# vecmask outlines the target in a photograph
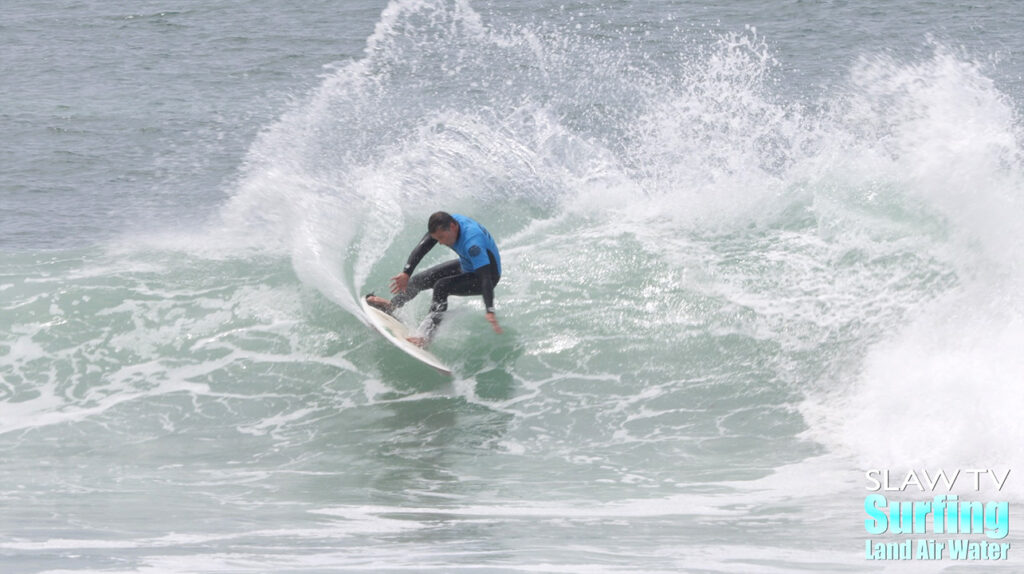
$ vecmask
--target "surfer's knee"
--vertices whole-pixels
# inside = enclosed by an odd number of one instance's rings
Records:
[[[451,292],[451,285],[454,280],[450,276],[439,280],[434,283],[432,288],[433,292],[433,298],[435,302],[440,301],[446,302]]]

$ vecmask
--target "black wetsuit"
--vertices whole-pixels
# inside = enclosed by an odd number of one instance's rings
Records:
[[[463,296],[482,295],[487,312],[494,312],[493,291],[501,276],[501,266],[500,253],[492,237],[479,223],[467,217],[454,214],[452,216],[459,225],[459,236],[451,248],[459,255],[459,259],[440,264],[414,275],[413,271],[422,259],[438,242],[427,233],[413,250],[408,259],[403,271],[411,276],[406,290],[395,296],[391,301],[392,308],[399,308],[412,299],[422,290],[433,289],[433,296],[429,315],[422,328],[427,339],[432,337],[441,321],[443,313],[447,310],[447,300],[450,295]]]

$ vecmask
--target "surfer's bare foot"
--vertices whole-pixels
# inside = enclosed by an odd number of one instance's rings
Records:
[[[407,337],[407,341],[421,348],[425,348],[429,344],[429,340],[425,338],[421,337]]]
[[[380,310],[390,314],[393,310],[392,306],[389,300],[371,294],[366,296],[366,300],[369,305]]]

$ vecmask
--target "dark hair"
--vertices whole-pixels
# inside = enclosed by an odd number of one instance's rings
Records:
[[[447,230],[452,223],[457,223],[449,213],[442,211],[438,211],[431,215],[428,221],[428,233],[432,234],[439,230]]]

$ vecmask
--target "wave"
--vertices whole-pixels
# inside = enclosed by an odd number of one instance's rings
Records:
[[[903,258],[922,253],[935,260],[936,281],[914,294],[919,300],[902,304],[901,318],[870,339],[854,365],[839,378],[840,386],[804,405],[809,416],[821,429],[813,435],[834,447],[851,450],[864,464],[1005,464],[1021,459],[1020,447],[1003,439],[1020,427],[1013,414],[1023,406],[1014,390],[1022,365],[1011,348],[1022,341],[1019,254],[1006,247],[1020,240],[1022,172],[1020,120],[1010,99],[997,90],[980,65],[937,44],[929,58],[911,64],[880,56],[861,59],[851,72],[846,95],[832,106],[830,119],[839,118],[843,137],[831,138],[834,172],[857,184],[835,217],[839,225],[872,239],[871,247],[896,246]],[[903,283],[898,276],[879,282],[880,296],[891,297]],[[909,224],[907,232],[893,234],[892,223]]]
[[[1013,105],[985,74],[984,66],[935,43],[916,62],[867,53],[852,64],[847,80],[815,101],[788,101],[779,88],[779,65],[768,43],[753,30],[720,36],[677,58],[650,65],[637,53],[615,53],[595,35],[543,25],[496,27],[466,3],[415,1],[388,4],[361,60],[335,66],[315,93],[267,131],[251,152],[244,178],[225,213],[230,218],[266,223],[304,282],[354,313],[355,295],[397,269],[428,213],[442,207],[482,215],[509,247],[513,278],[505,288],[516,315],[542,327],[527,346],[546,353],[586,353],[591,334],[639,328],[639,335],[621,337],[653,360],[674,364],[656,369],[640,386],[692,384],[684,374],[705,365],[685,352],[700,341],[745,337],[758,349],[733,349],[724,356],[769,364],[767,373],[736,372],[720,375],[727,385],[775,387],[808,418],[814,439],[873,458],[880,443],[895,445],[885,459],[966,455],[995,440],[1020,406],[1006,400],[1019,367],[1008,351],[1019,339],[1018,256],[1009,246],[1020,232],[1020,136]],[[977,421],[962,438],[929,448],[927,437],[950,436],[945,418],[931,418],[928,404],[950,409],[967,389],[981,387],[967,418]],[[599,372],[622,378],[639,367],[622,356]],[[545,320],[546,313],[574,316],[571,335]],[[894,422],[886,399],[906,405]],[[988,433],[972,432],[986,420],[998,420]],[[679,354],[658,354],[663,344]]]
[[[1019,451],[998,438],[1015,425],[1020,321],[1020,122],[1010,101],[971,58],[936,44],[915,61],[868,53],[854,60],[845,83],[798,101],[780,87],[780,65],[769,41],[751,30],[694,40],[685,29],[675,32],[686,52],[662,59],[616,43],[596,28],[514,23],[461,2],[394,0],[385,8],[361,58],[327,67],[320,85],[260,133],[210,234],[186,240],[185,255],[113,253],[111,277],[70,283],[77,296],[64,298],[54,286],[42,295],[67,317],[85,306],[117,321],[80,319],[85,338],[22,313],[37,303],[14,283],[15,302],[2,310],[26,335],[6,345],[5,373],[25,382],[8,387],[5,405],[24,422],[49,412],[63,420],[85,420],[148,397],[164,405],[170,426],[189,417],[175,403],[184,393],[212,412],[227,403],[239,429],[309,428],[329,415],[276,394],[308,369],[342,389],[326,396],[302,382],[301,388],[334,408],[371,404],[401,396],[450,396],[415,386],[416,370],[388,364],[365,338],[355,301],[364,291],[383,288],[421,234],[427,214],[441,208],[476,216],[500,239],[507,270],[497,297],[511,335],[506,341],[479,337],[473,301],[456,311],[438,348],[462,369],[452,394],[500,419],[504,436],[486,443],[504,452],[554,452],[572,464],[580,452],[675,461],[652,471],[698,479],[742,467],[754,476],[826,449],[868,461],[1017,459]],[[254,366],[271,399],[265,409],[233,395],[252,381]],[[131,304],[103,304],[107,278]],[[67,372],[43,373],[38,358],[56,359]],[[106,365],[97,373],[78,359],[91,353]],[[713,470],[694,471],[692,460],[714,460]],[[111,340],[124,342],[121,354],[99,350]],[[70,278],[83,270],[74,261],[58,269]],[[956,411],[958,423],[934,413]]]

